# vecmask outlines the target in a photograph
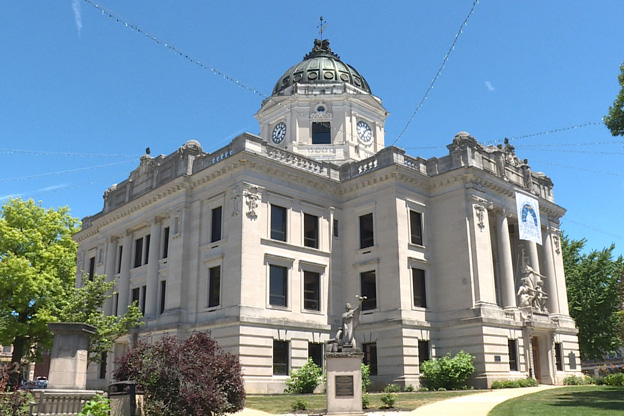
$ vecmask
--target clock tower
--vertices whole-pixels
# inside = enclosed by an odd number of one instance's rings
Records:
[[[326,161],[338,164],[365,159],[380,151],[384,146],[384,123],[388,113],[382,105],[381,99],[373,95],[367,82],[354,68],[340,60],[339,56],[330,49],[328,40],[317,40],[311,52],[307,54],[301,62],[291,67],[278,79],[271,96],[263,101],[261,109],[255,115],[261,125],[261,138],[269,144],[313,159]]]

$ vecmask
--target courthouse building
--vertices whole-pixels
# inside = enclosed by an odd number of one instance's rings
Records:
[[[163,332],[184,338],[192,331],[210,331],[221,347],[240,357],[248,393],[281,392],[289,371],[300,367],[311,357],[322,365],[325,341],[335,336],[346,302],[356,303],[355,295],[366,296],[356,337],[377,386],[388,382],[418,386],[422,361],[464,349],[475,357],[474,385],[486,387],[496,380],[517,379],[532,375],[544,384],[560,384],[564,376],[580,372],[577,331],[568,311],[560,238],[559,221],[566,211],[554,202],[552,181],[518,158],[512,145],[484,146],[464,131],[449,139],[448,153],[429,159],[409,156],[400,148],[384,146],[384,123],[388,114],[361,74],[331,51],[327,41],[315,41],[312,51],[278,78],[271,96],[263,101],[257,114],[261,135],[243,134],[221,149],[208,154],[197,141],[190,140],[169,155],[144,155],[126,180],[105,190],[103,211],[83,219],[82,230],[74,236],[78,244],[78,271],[104,274],[116,283],[116,296],[104,306],[107,314],[122,314],[134,300],[144,313],[145,325],[138,330],[138,338],[157,339]],[[120,339],[101,365],[91,367],[89,385],[102,386],[111,380],[114,359],[129,349],[133,336]],[[520,226],[528,219],[538,226],[539,244],[520,238]],[[517,212],[517,201],[520,196],[536,203]]]

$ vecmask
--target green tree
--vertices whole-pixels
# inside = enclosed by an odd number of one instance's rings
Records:
[[[112,349],[115,339],[130,332],[131,329],[142,325],[142,315],[135,301],[123,316],[105,315],[102,307],[107,299],[112,298],[114,282],[106,282],[106,276],[96,274],[93,278],[85,276],[82,280],[82,286],[74,289],[72,294],[60,314],[59,319],[63,322],[79,322],[91,325],[96,328],[96,332],[89,337],[89,362],[97,362],[101,360],[102,354]]]
[[[71,216],[68,208],[46,209],[32,200],[10,199],[0,207],[0,345],[13,345],[12,362],[20,362],[23,358],[36,359],[47,349],[51,347],[53,336],[46,326],[50,322],[82,322],[96,326],[96,334],[91,337],[91,360],[97,360],[103,352],[110,349],[115,338],[128,333],[129,329],[140,322],[141,315],[136,307],[131,307],[123,317],[105,317],[101,309],[105,300],[111,296],[112,283],[106,283],[104,277],[98,276],[86,280],[81,288],[75,289],[76,273],[76,253],[77,245],[72,239],[72,234],[78,231],[79,221]]]
[[[609,109],[609,114],[603,119],[606,126],[611,132],[613,136],[624,136],[624,62],[620,67],[620,74],[618,75],[618,79],[621,89],[613,104]]]
[[[571,240],[565,235],[561,235],[562,246],[570,314],[574,320],[579,330],[579,342],[582,359],[599,359],[603,357],[609,352],[615,350],[622,342],[619,336],[618,328],[621,323],[619,313],[622,301],[619,292],[622,276],[624,272],[624,259],[621,255],[617,259],[613,258],[614,245],[599,251],[593,250],[587,254],[582,253],[586,240]]]
[[[79,220],[71,217],[68,208],[45,209],[32,200],[10,199],[1,206],[0,214],[0,345],[13,345],[12,362],[19,362],[24,358],[36,358],[43,350],[51,347],[52,336],[47,327],[47,322],[56,321],[73,290],[76,270],[76,244],[71,237],[78,229]]]

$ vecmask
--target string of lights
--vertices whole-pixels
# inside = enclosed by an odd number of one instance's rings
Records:
[[[624,235],[615,233],[608,231],[603,230],[586,224],[581,222],[576,221],[570,218],[566,215],[562,220],[562,223],[568,222],[585,228],[592,231],[596,232],[615,238],[620,239],[624,239]]]
[[[40,174],[10,178],[0,179],[0,183],[20,181],[49,176],[60,175],[68,173],[91,170],[101,168],[119,165],[132,162],[136,162],[135,158],[130,160],[128,160],[101,165],[59,171]]]
[[[132,157],[137,158],[141,155],[119,154],[99,154],[79,153],[75,153],[52,151],[33,150],[15,149],[8,149],[0,148],[0,154],[32,154],[38,156],[55,156],[74,157],[78,157],[93,158],[100,157],[104,158],[109,157],[119,157],[128,158]]]
[[[455,46],[460,36],[463,32],[463,28],[467,25],[469,19],[473,13],[477,4],[478,4],[478,0],[474,0],[471,9],[462,23],[449,49],[444,57],[440,66],[436,74],[432,80],[424,95],[411,116],[406,125],[398,136],[392,144],[393,147],[402,137],[415,117],[417,113],[423,105],[429,94],[433,88],[437,80],[440,76],[451,53],[455,48]]]
[[[545,161],[533,160],[531,162],[563,168],[576,170],[599,174],[615,176],[624,176],[624,173],[610,172],[598,170],[584,168],[576,166],[572,166],[564,165]]]
[[[508,138],[509,141],[545,135],[553,134],[565,131],[586,127],[596,125],[601,125],[603,121],[593,121],[571,126],[560,128],[544,131],[528,134],[517,136],[513,136]],[[498,139],[496,140],[484,142],[484,144],[493,144],[500,143],[504,141],[504,139]]]

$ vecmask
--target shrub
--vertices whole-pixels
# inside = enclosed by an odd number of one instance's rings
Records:
[[[370,367],[369,365],[361,364],[361,368],[362,388],[362,392],[366,392],[368,387],[371,383],[370,378]]]
[[[406,385],[404,388],[404,392],[413,392],[415,391],[415,387],[414,386],[410,384],[411,385]]]
[[[111,407],[110,400],[101,395],[97,395],[92,399],[85,403],[81,411],[77,416],[108,416],[111,411]]]
[[[322,369],[312,361],[311,357],[306,364],[297,371],[293,370],[290,376],[286,381],[286,387],[285,392],[291,394],[311,394],[317,386],[321,383],[322,377]]]
[[[298,398],[291,406],[291,407],[293,411],[302,410],[306,410],[308,406],[308,403],[302,399]]]
[[[580,377],[573,375],[564,378],[563,383],[565,385],[581,385],[585,384],[585,379],[582,377]]]
[[[424,362],[421,366],[421,373],[423,374],[427,387],[434,390],[439,390],[440,388],[449,389],[459,389],[464,386],[467,379],[475,370],[473,363],[473,356],[463,351],[458,352],[453,358],[450,353],[443,357],[438,359],[432,359]]]
[[[118,367],[113,376],[120,381],[133,380],[144,389],[145,410],[147,415],[172,416],[191,415],[200,416],[235,412],[243,408],[245,396],[240,364],[238,358],[222,350],[208,334],[194,331],[185,342],[181,343],[174,337],[166,335],[152,345],[140,340],[132,350],[117,360]]]
[[[608,375],[604,377],[604,384],[610,386],[624,386],[624,373],[615,373],[611,374],[608,374]]]
[[[363,393],[362,396],[362,408],[364,409],[368,409],[370,406],[370,398],[368,393]]]
[[[428,388],[423,386],[424,387],[421,387],[417,390],[420,392],[428,392],[429,390]]]
[[[384,407],[389,408],[393,408],[395,403],[399,396],[395,393],[385,393],[387,394],[383,394],[380,398],[381,401],[384,405]]]
[[[527,378],[523,379],[511,380],[495,381],[493,382],[491,388],[494,389],[519,388],[522,387],[535,387],[538,385],[537,381],[533,378]]]
[[[389,393],[396,393],[401,391],[401,389],[399,385],[395,384],[387,384],[384,389],[384,392]]]

